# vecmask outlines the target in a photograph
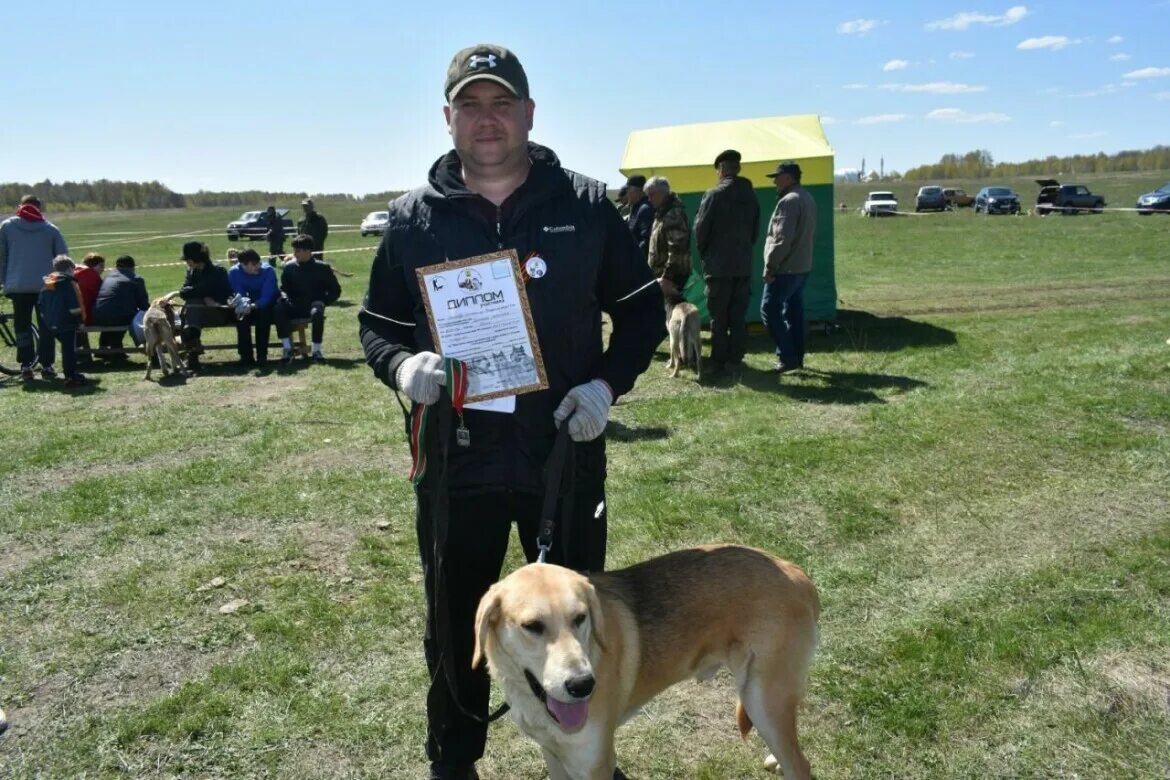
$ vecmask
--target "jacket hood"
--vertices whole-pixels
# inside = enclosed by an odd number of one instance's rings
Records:
[[[428,174],[428,190],[423,197],[432,198],[471,197],[477,194],[468,189],[462,175],[462,164],[457,152],[452,149],[436,161],[431,167]],[[561,161],[551,149],[529,141],[528,152],[531,165],[528,177],[523,186],[542,186],[552,182],[556,173],[561,170]]]
[[[17,217],[13,217],[7,221],[11,228],[20,230],[29,233],[35,233],[47,231],[56,228],[53,224],[47,220],[39,221],[32,221]]]
[[[53,272],[43,277],[44,286],[46,290],[55,290],[58,284],[66,283],[74,281],[74,276],[69,273]]]

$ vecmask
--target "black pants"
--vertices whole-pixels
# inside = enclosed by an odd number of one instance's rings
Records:
[[[535,561],[538,552],[536,542],[543,497],[509,491],[473,495],[450,495],[448,542],[445,555],[446,593],[451,625],[450,651],[454,657],[459,704],[471,713],[487,718],[489,701],[489,676],[484,666],[473,670],[470,665],[474,647],[474,620],[479,601],[489,587],[499,579],[510,536],[512,523],[515,519],[526,560]],[[434,720],[432,707],[445,713],[445,726],[435,733],[428,729],[427,754],[431,761],[454,766],[470,765],[483,756],[488,726],[464,715],[452,699],[443,673],[439,668],[441,650],[436,640],[434,577],[435,555],[430,501],[426,493],[418,493],[416,523],[427,598],[427,625],[424,649],[434,689],[428,703],[429,720]],[[604,510],[595,518],[596,509],[604,500],[604,485],[596,484],[583,490],[579,482],[573,496],[574,510],[566,548],[559,506],[557,512],[558,522],[547,561],[582,571],[601,571],[604,567],[608,519]]]
[[[22,367],[30,366],[39,359],[42,365],[50,365],[53,361],[53,335],[46,332],[39,308],[37,307],[38,293],[7,293],[13,305],[13,326],[17,342],[17,359]],[[36,313],[37,326],[41,337],[38,344],[34,338],[32,330],[33,312]]]
[[[292,303],[285,298],[280,298],[275,305],[274,318],[278,338],[282,339],[291,337],[291,319],[310,319],[311,333],[311,342],[319,345],[323,340],[325,317],[324,308],[313,309],[307,306],[301,307]]]
[[[55,342],[59,342],[61,346],[62,368],[64,377],[69,378],[77,374],[77,329],[49,332],[41,331],[41,366],[49,366],[53,364],[55,357]]]
[[[201,349],[201,332],[203,327],[210,327],[234,324],[236,320],[234,313],[231,309],[209,306],[194,305],[184,308],[184,321],[182,331],[184,345],[188,350]]]
[[[279,257],[284,255],[284,238],[278,241],[270,239],[268,242],[269,248],[269,253],[270,257]]]
[[[260,363],[266,363],[274,306],[266,309],[256,309],[243,319],[236,322],[237,335],[237,348],[241,359],[247,360],[253,358],[253,345],[252,330],[255,329],[255,360]]]
[[[751,291],[750,276],[738,277],[707,277],[706,290],[711,332],[711,362],[717,366],[742,362],[745,354],[747,337],[746,317]]]

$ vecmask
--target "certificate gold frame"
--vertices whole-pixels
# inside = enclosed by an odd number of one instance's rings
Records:
[[[485,276],[500,284],[509,283],[513,286],[523,320],[523,335],[526,340],[527,354],[531,356],[537,381],[481,393],[469,392],[465,402],[472,403],[547,389],[548,381],[540,345],[535,329],[518,255],[513,248],[423,267],[416,269],[419,290],[423,301],[435,350],[445,357],[452,357],[468,362],[473,378],[482,363],[491,361],[482,355],[449,354],[444,347],[441,331],[436,319],[432,294],[445,288],[427,283],[434,277],[447,278],[453,271],[459,279],[459,272],[466,269],[482,270],[481,277]],[[499,326],[501,322],[485,313],[482,329],[476,333],[490,332],[493,325]],[[505,278],[491,276],[493,269],[501,261],[506,261],[509,272]],[[504,325],[515,326],[514,318]],[[463,298],[475,298],[474,290],[470,295]],[[493,358],[499,353],[492,352]]]

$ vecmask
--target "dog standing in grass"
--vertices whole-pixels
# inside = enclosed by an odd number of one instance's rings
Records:
[[[615,768],[614,731],[658,693],[687,678],[709,679],[722,666],[730,668],[739,699],[734,717],[744,740],[754,725],[771,753],[763,764],[768,769],[782,768],[786,780],[810,780],[810,766],[799,747],[796,710],[803,700],[818,635],[819,598],[815,586],[798,566],[760,550],[737,546],[709,546],[670,553],[622,570],[593,573],[587,577],[560,566],[539,563],[524,566],[489,589],[478,606],[473,666],[486,659],[492,677],[501,685],[516,725],[541,746],[551,780],[612,780]]]
[[[697,376],[701,374],[701,340],[699,311],[695,305],[685,301],[675,305],[666,324],[669,335],[670,355],[668,366],[671,377],[677,377],[682,366],[687,365],[694,369]]]
[[[172,368],[181,375],[187,375],[187,370],[179,354],[174,327],[175,320],[172,299],[180,293],[176,291],[156,299],[144,315],[143,326],[147,364],[144,380],[150,380],[152,373],[152,361],[156,356],[164,377],[169,375],[167,360],[169,354]]]

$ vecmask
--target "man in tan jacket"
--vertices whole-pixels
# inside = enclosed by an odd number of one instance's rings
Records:
[[[815,200],[800,186],[801,170],[797,162],[781,162],[768,177],[774,179],[778,194],[778,201],[769,223],[764,250],[764,286],[761,303],[761,317],[776,344],[777,363],[773,370],[784,373],[801,369],[804,361],[806,334],[803,294],[812,265],[817,215]]]

